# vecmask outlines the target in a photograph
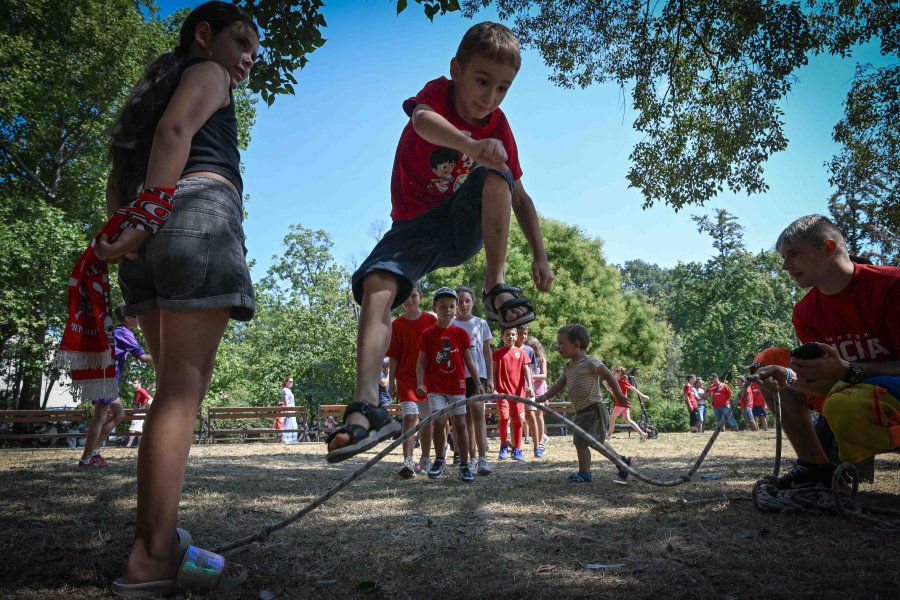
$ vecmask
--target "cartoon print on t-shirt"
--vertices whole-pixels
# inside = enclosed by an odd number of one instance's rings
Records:
[[[435,356],[435,362],[449,368],[451,367],[450,358],[452,350],[450,339],[444,338],[441,341],[442,346]]]
[[[453,172],[461,156],[458,151],[450,148],[443,147],[434,151],[429,158],[432,171],[438,176],[432,179],[428,186],[428,190],[436,190],[440,193],[447,193],[454,181],[454,177]]]

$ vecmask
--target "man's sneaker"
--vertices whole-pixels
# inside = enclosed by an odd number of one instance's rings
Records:
[[[619,481],[626,482],[630,473],[626,469],[620,468],[618,470],[618,477]],[[620,458],[629,468],[632,464],[632,457],[628,456],[621,456],[620,454]]]
[[[427,474],[430,470],[432,466],[432,462],[430,457],[422,457],[416,469],[420,473]]]
[[[464,483],[473,483],[475,480],[475,478],[467,464],[459,468],[459,479]]]
[[[795,489],[821,486],[831,488],[833,475],[836,468],[834,464],[820,464],[810,463],[806,461],[797,460],[792,468],[784,475],[778,479],[775,485],[779,489]]]
[[[415,477],[416,466],[412,458],[413,457],[408,457],[403,460],[403,465],[399,472],[399,476],[404,479],[409,479]]]
[[[492,474],[492,469],[489,464],[486,458],[482,456],[477,459],[477,474],[484,476]]]
[[[501,445],[498,458],[500,461],[506,460],[509,458],[510,454],[508,446],[504,444],[505,445]]]
[[[534,450],[534,457],[539,459],[544,458],[544,452],[543,448],[540,447]]]
[[[453,465],[458,466],[459,466],[461,462],[461,458],[459,453],[458,452],[454,452],[453,457]]]
[[[514,448],[512,454],[512,458],[514,461],[523,462],[525,461],[525,459],[521,449],[517,448]]]
[[[441,477],[445,471],[445,459],[442,457],[436,457],[428,473],[428,477],[433,479]]]

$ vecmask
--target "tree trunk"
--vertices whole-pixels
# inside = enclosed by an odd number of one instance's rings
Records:
[[[41,380],[41,375],[35,376],[29,373],[25,373],[22,380],[22,384],[16,409],[19,410],[36,410],[40,408],[41,392],[40,394]]]

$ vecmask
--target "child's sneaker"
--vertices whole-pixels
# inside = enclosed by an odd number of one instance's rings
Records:
[[[508,446],[504,444],[505,445],[501,445],[498,458],[500,461],[506,460],[509,458],[510,454]]]
[[[477,469],[478,465],[478,461],[475,457],[469,459],[468,465],[469,469],[474,472]]]
[[[459,466],[461,462],[461,458],[459,453],[458,452],[454,452],[452,462],[453,460],[453,465],[458,466]]]
[[[99,453],[92,456],[91,461],[92,465],[96,467],[107,467],[108,465],[107,461]]]
[[[484,476],[492,474],[493,471],[485,457],[479,457],[477,460],[477,474]]]
[[[622,482],[627,482],[628,477],[629,473],[626,469],[618,468],[618,480]],[[632,457],[620,455],[620,459],[628,466],[630,467],[632,463]]]
[[[445,459],[442,457],[436,457],[428,473],[428,477],[433,479],[441,477],[445,471]]]
[[[464,483],[474,483],[475,478],[467,464],[459,468],[459,479]]]
[[[416,472],[416,466],[412,458],[413,457],[408,457],[403,460],[403,465],[399,472],[399,476],[404,479],[409,479],[415,477]]]
[[[578,483],[587,483],[592,481],[592,474],[589,472],[574,472],[569,475],[568,479],[573,482]]]
[[[422,457],[417,467],[416,468],[419,473],[427,474],[430,470],[432,466],[432,462],[430,457]]]
[[[534,452],[534,457],[540,459],[544,458],[544,452],[543,448],[538,447],[540,448],[535,449]]]
[[[543,449],[547,444],[549,440],[548,435],[544,433],[541,440],[540,445]]]
[[[523,462],[525,461],[525,459],[521,449],[517,448],[515,448],[512,453],[512,458],[514,461]]]

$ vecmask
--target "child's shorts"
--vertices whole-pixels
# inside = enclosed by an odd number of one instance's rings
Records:
[[[626,415],[626,418],[630,418],[630,409],[627,407],[615,405],[611,414],[610,417],[611,420],[615,420],[619,415],[624,414]]]
[[[357,303],[362,304],[363,281],[367,275],[375,271],[387,271],[398,278],[398,293],[391,308],[399,307],[409,296],[413,286],[422,276],[439,268],[457,266],[464,263],[478,252],[483,244],[481,225],[481,203],[483,187],[488,174],[493,172],[504,177],[512,190],[513,183],[511,174],[480,166],[470,172],[465,182],[450,199],[411,220],[395,222],[352,276],[353,295]]]
[[[754,417],[767,417],[765,406],[758,406],[754,405],[752,409],[752,413]]]
[[[466,377],[466,398],[468,398],[477,395],[477,389],[475,384],[475,380],[471,377]],[[482,386],[482,390],[486,391],[487,387],[487,380],[484,378],[479,378]]]
[[[461,400],[465,399],[465,394],[451,395],[428,393],[428,400],[430,407],[432,413],[439,411],[452,404]],[[466,414],[466,405],[461,405],[452,411],[451,414],[455,416]]]
[[[413,401],[405,400],[401,401],[401,412],[402,416],[417,415],[423,414],[427,416],[430,412],[430,407],[428,403],[428,399],[427,398],[420,401]]]
[[[605,438],[608,427],[609,419],[609,414],[605,405],[599,403],[576,412],[572,421],[590,435],[602,443]],[[573,439],[574,443],[577,448],[585,448],[589,447],[588,440],[576,431]]]
[[[178,182],[173,202],[173,211],[163,227],[148,239],[139,252],[139,257],[133,261],[123,261],[119,267],[119,281],[128,314],[137,315],[154,308],[170,311],[190,311],[228,307],[232,307],[231,318],[249,322],[255,311],[254,291],[245,257],[247,252],[244,242],[242,202],[238,193],[225,183],[206,177],[189,177]]]

